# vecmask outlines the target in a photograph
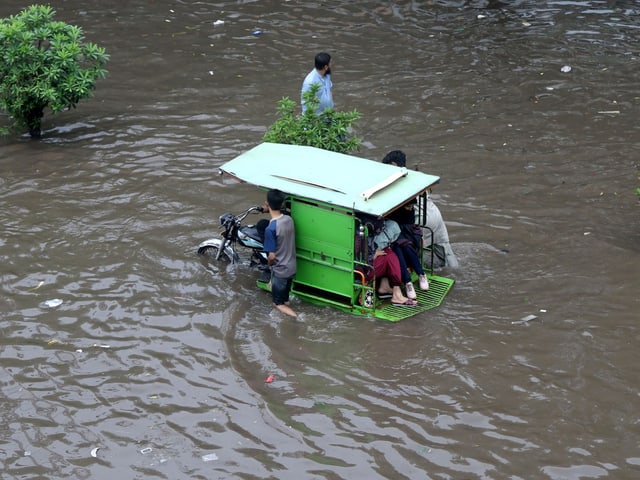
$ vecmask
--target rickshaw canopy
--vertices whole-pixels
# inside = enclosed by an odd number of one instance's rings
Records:
[[[239,180],[268,189],[278,189],[286,193],[377,216],[383,216],[407,201],[423,193],[431,186],[439,181],[440,177],[355,156],[333,152],[313,147],[271,143],[262,143],[222,165],[221,171]]]

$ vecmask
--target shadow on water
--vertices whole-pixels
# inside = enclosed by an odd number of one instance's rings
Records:
[[[45,116],[41,141],[18,136],[0,138],[1,268],[0,375],[3,478],[280,478],[411,478],[636,478],[640,464],[637,451],[639,270],[638,189],[638,5],[632,1],[536,2],[524,1],[324,2],[121,3],[53,2],[61,20],[82,25],[87,39],[106,47],[111,56],[108,78],[99,82],[93,98],[58,116]],[[217,177],[219,165],[258,143],[283,95],[297,100],[301,80],[312,67],[313,54],[325,49],[334,55],[334,95],[338,108],[361,111],[357,132],[364,140],[363,157],[380,160],[388,150],[402,148],[411,166],[443,178],[433,195],[447,223],[460,268],[445,271],[457,281],[443,306],[409,321],[392,324],[353,317],[293,300],[300,319],[293,321],[272,311],[268,295],[255,288],[255,272],[244,265],[204,266],[195,253],[198,242],[216,235],[219,214],[262,202],[264,192]],[[0,5],[0,17],[16,13],[26,2]]]

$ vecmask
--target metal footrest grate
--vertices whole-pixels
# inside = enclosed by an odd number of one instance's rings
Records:
[[[380,307],[375,310],[375,317],[389,321],[396,322],[416,315],[439,306],[442,302],[454,284],[454,280],[448,278],[436,276],[429,276],[429,290],[423,291],[416,288],[418,306],[395,306],[391,304],[390,300],[385,300]]]

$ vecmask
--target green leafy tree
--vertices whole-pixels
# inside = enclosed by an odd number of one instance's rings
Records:
[[[17,127],[28,129],[32,137],[40,137],[41,121],[47,106],[53,114],[75,106],[80,99],[91,96],[97,79],[106,77],[107,72],[104,67],[109,58],[104,49],[92,43],[84,43],[82,29],[53,19],[55,12],[50,6],[32,5],[20,13],[0,20],[0,108],[7,112]]]
[[[361,117],[357,111],[339,112],[328,108],[318,115],[317,110],[320,102],[317,95],[320,86],[316,84],[303,94],[303,100],[306,106],[305,112],[299,115],[295,113],[297,106],[295,102],[287,97],[282,98],[278,105],[278,110],[279,119],[269,127],[263,137],[264,141],[277,143],[312,146],[335,152],[346,153],[360,149],[361,139],[349,134],[351,127]]]

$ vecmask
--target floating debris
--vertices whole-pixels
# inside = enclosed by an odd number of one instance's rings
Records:
[[[97,448],[92,449],[90,453],[91,456],[95,458],[97,458],[100,447],[95,447]]]
[[[572,67],[568,65],[566,65],[560,68],[561,72],[566,73],[568,73],[572,71]]]
[[[530,314],[532,315],[528,315],[520,319],[521,320],[511,322],[513,325],[518,324],[522,324],[527,323],[534,320],[538,318],[536,315],[534,315]]]
[[[218,460],[218,456],[214,453],[212,453],[204,455],[201,457],[204,462],[206,462]]]
[[[275,377],[273,374],[269,374],[264,381],[266,383],[272,383],[274,381]]]
[[[212,23],[213,26],[219,26],[224,25],[225,22],[222,20],[217,20]]]
[[[63,302],[63,300],[59,299],[55,298],[57,299],[51,299],[44,302],[44,304],[46,307],[53,308],[60,306]]]
[[[151,447],[147,447],[140,450],[140,452],[141,454],[145,455],[152,452],[154,450]]]

